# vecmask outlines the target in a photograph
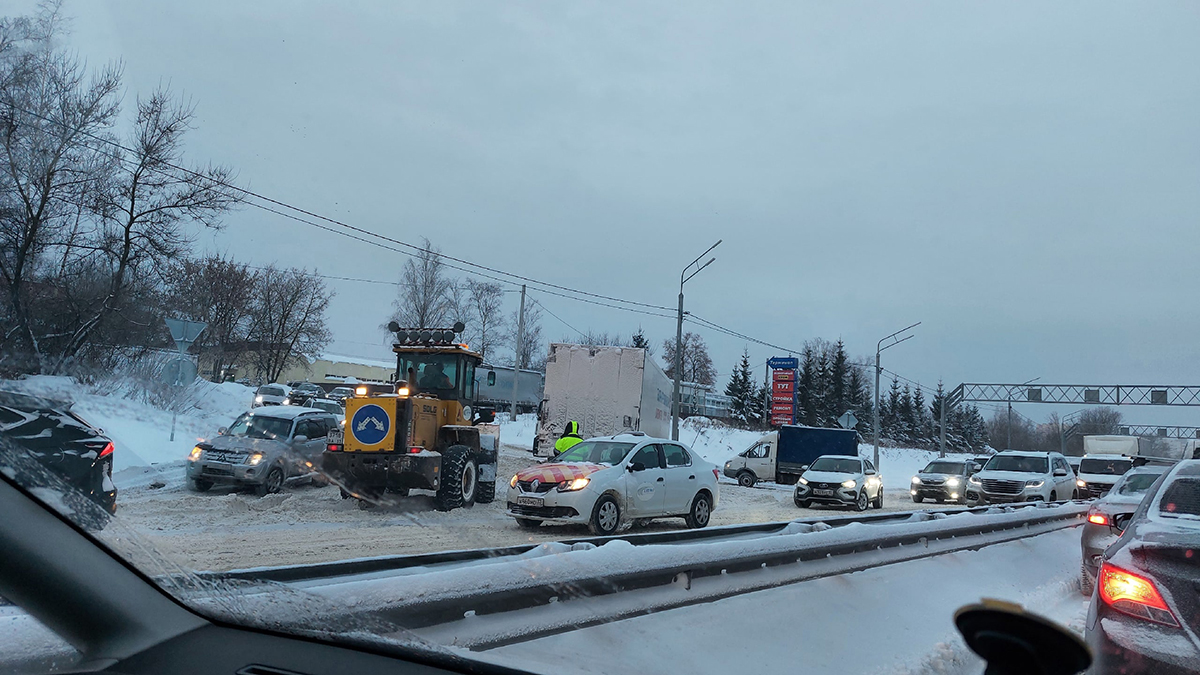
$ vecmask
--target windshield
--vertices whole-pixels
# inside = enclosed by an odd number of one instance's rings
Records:
[[[862,465],[860,460],[849,458],[821,457],[814,461],[809,468],[810,471],[819,471],[856,474],[862,472]]]
[[[230,436],[263,439],[287,438],[292,424],[291,420],[255,415],[251,413],[245,413],[238,417],[228,429],[226,435]]]
[[[581,441],[555,458],[555,462],[576,462],[615,465],[621,462],[629,451],[634,447],[633,443],[609,441]]]
[[[1117,488],[1117,493],[1121,495],[1135,495],[1145,493],[1161,475],[1157,473],[1139,473],[1125,476]]]
[[[1077,477],[1064,460],[1124,452],[1146,467],[1194,456],[1200,444],[1196,251],[1200,251],[1200,7],[1194,2],[955,2],[945,0],[0,0],[0,391],[40,398],[37,418],[0,404],[0,433],[47,474],[0,454],[0,595],[14,595],[9,559],[33,554],[6,544],[24,520],[9,515],[4,488],[15,482],[197,617],[374,651],[381,644],[438,653],[416,660],[463,672],[738,674],[747,671],[881,674],[984,671],[955,630],[955,612],[985,596],[1023,606],[1091,643],[1104,620],[1081,544],[1089,499],[1098,499],[1128,464],[1083,467]],[[88,668],[127,647],[82,640],[77,664],[52,655],[10,668],[65,623],[46,621],[35,631],[15,608],[35,603],[0,597],[0,675]],[[347,660],[178,664],[181,671],[227,673],[252,663],[305,675]],[[64,594],[63,607],[123,607],[98,598],[110,583],[44,583]],[[21,570],[78,569],[89,557],[20,561]],[[1122,650],[1169,626],[1132,624]],[[1159,588],[1169,605],[1184,590]]]
[[[1048,459],[1044,457],[1037,457],[1010,455],[998,455],[990,459],[984,469],[986,471],[1005,471],[1044,474],[1047,473]]]
[[[1081,461],[1079,468],[1079,473],[1084,474],[1115,475],[1122,475],[1132,467],[1132,460],[1125,458],[1086,458]]]
[[[922,473],[941,474],[960,474],[964,472],[964,464],[953,462],[932,462],[923,469]]]

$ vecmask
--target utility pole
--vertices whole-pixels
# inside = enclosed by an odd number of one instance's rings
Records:
[[[879,452],[880,428],[880,389],[881,367],[881,352],[886,349],[895,346],[915,336],[909,335],[903,338],[896,339],[899,335],[919,326],[922,322],[918,322],[878,340],[875,367],[875,401],[873,419],[874,451],[874,464],[877,471],[881,471],[880,467]],[[883,343],[890,339],[894,341],[884,347]]]
[[[770,379],[770,367],[769,362],[764,365],[764,403],[763,416],[764,430],[769,430],[770,426],[771,402]]]
[[[523,352],[525,303],[526,295],[526,286],[522,284],[520,301],[514,361],[512,405],[510,418],[513,422],[517,420],[517,410],[519,375],[521,368],[521,359]]]
[[[943,459],[946,455],[946,431],[945,408],[945,400],[946,396],[944,390],[943,391],[940,402],[940,410],[939,414],[940,420],[940,431],[939,456]],[[939,390],[943,389],[939,384]]]
[[[681,271],[677,318],[677,336],[675,348],[672,407],[672,440],[679,440],[679,420],[681,409],[682,347],[682,328],[684,313],[684,296],[683,289],[686,282],[715,261],[715,256],[697,268],[689,275],[688,270],[694,266],[706,255],[718,246],[723,240],[719,240],[703,253],[690,263]]]

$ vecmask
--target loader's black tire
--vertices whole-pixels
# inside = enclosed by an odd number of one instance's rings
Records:
[[[495,480],[487,482],[479,482],[476,489],[475,503],[485,504],[493,502],[495,498],[496,486]]]
[[[455,445],[442,452],[441,475],[441,483],[434,499],[434,507],[440,511],[447,511],[457,508],[475,504],[478,487],[478,467],[467,446]]]

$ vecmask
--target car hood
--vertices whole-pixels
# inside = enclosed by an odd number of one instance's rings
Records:
[[[955,478],[964,479],[960,474],[928,473],[920,472],[916,475],[923,480],[928,479],[934,479],[945,480],[951,478]]]
[[[857,480],[860,474],[838,472],[816,471],[806,471],[803,475],[804,479],[810,481],[840,483],[848,479],[853,479]]]
[[[557,483],[578,478],[587,477],[596,472],[613,468],[605,464],[582,463],[546,463],[523,469],[517,473],[517,480],[522,481],[531,481],[536,479],[544,483]]]
[[[975,474],[974,477],[980,480],[990,479],[993,480],[1012,480],[1016,481],[1045,480],[1050,477],[1042,474],[1012,471],[983,471]]]

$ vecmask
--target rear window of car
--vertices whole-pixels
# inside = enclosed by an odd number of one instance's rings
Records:
[[[664,444],[662,447],[665,455],[667,466],[687,466],[691,464],[690,457],[684,448],[680,446],[671,444]]]
[[[1118,488],[1117,493],[1121,495],[1133,495],[1145,493],[1161,474],[1143,473],[1127,476]]]
[[[1200,518],[1200,479],[1187,478],[1174,481],[1166,487],[1159,502],[1159,513],[1165,516]]]

